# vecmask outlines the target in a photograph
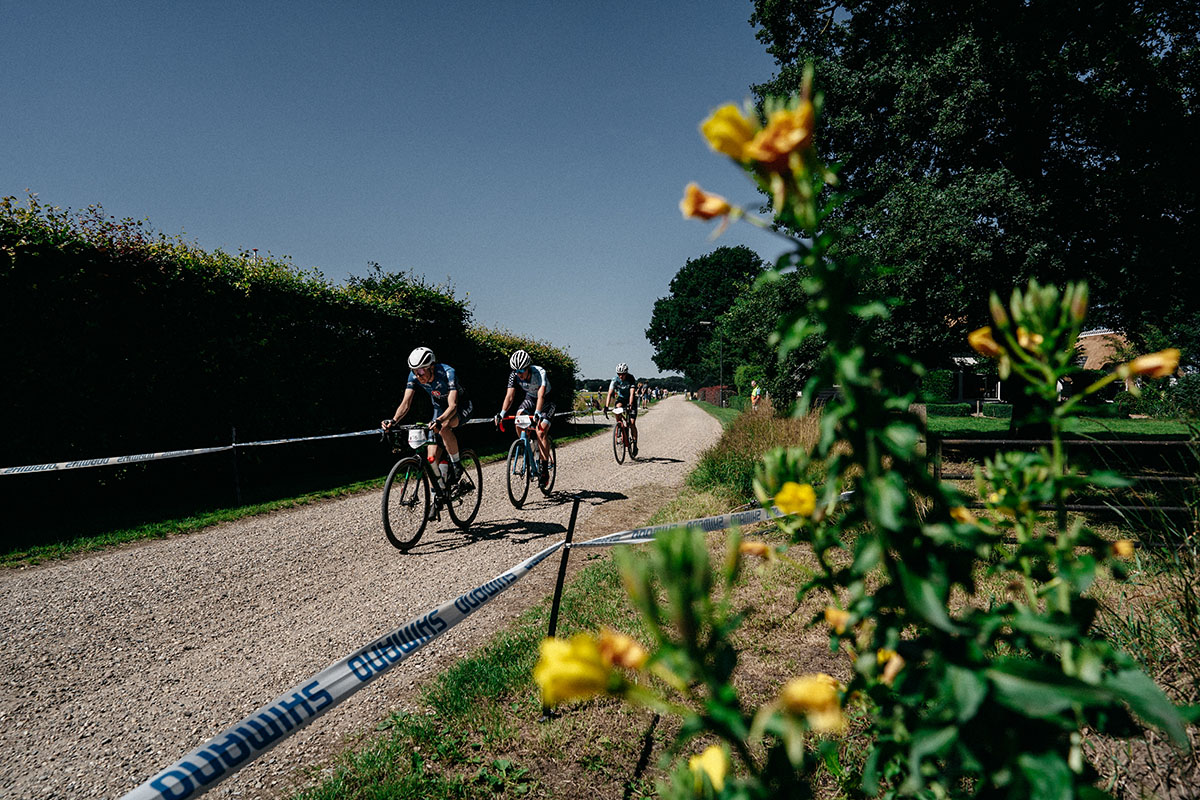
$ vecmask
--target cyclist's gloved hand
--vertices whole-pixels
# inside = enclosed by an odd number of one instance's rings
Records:
[[[381,428],[386,431],[391,428],[394,423],[394,420],[389,418],[381,421]]]
[[[503,412],[496,414],[493,419],[494,424],[498,429],[501,425]]]
[[[534,416],[535,420],[540,421],[546,418],[542,411],[535,411]]]

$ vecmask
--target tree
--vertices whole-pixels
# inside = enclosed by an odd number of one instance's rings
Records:
[[[801,269],[779,275],[777,279],[762,283],[739,295],[718,321],[718,337],[724,341],[724,357],[726,365],[736,365],[733,375],[744,366],[747,377],[761,380],[768,392],[778,400],[780,410],[784,410],[810,376],[823,344],[818,337],[811,338],[795,349],[781,362],[776,348],[769,341],[781,318],[789,312],[802,306],[805,296],[801,285],[805,275]],[[716,347],[710,344],[706,351],[706,363],[715,367],[718,356]],[[738,391],[742,392],[742,382],[738,380]]]
[[[964,351],[965,332],[986,323],[987,297],[994,288],[1003,297],[1032,276],[1046,282],[1088,279],[1096,319],[1138,337],[1153,325],[1182,341],[1194,319],[1195,295],[1183,289],[1193,258],[1188,251],[1200,232],[1197,90],[1200,80],[1200,6],[1189,0],[1150,0],[1089,4],[1015,0],[853,0],[825,5],[788,0],[756,0],[751,22],[781,68],[776,78],[755,88],[759,98],[798,91],[804,65],[812,61],[825,100],[818,140],[826,161],[841,163],[840,175],[856,193],[835,214],[853,234],[842,242],[843,252],[880,265],[875,287],[896,299],[895,312],[882,328],[883,341],[931,366],[948,365],[950,357]],[[1184,360],[1200,361],[1194,348]]]
[[[697,383],[715,382],[717,375],[715,358],[711,369],[706,367],[702,355],[705,345],[714,338],[714,327],[699,325],[701,321],[715,322],[752,283],[765,267],[758,255],[745,246],[720,248],[702,257],[688,260],[671,281],[669,295],[655,301],[650,324],[645,334],[655,349],[653,360],[660,369],[681,372],[691,381]]]

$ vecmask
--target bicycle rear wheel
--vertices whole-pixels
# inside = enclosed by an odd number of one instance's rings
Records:
[[[507,490],[510,501],[515,508],[521,508],[527,496],[531,477],[527,462],[525,441],[517,438],[510,447],[507,460],[506,475]]]
[[[613,430],[613,446],[614,456],[618,464],[622,464],[625,458],[626,444],[625,436],[619,420]]]
[[[482,492],[482,474],[480,462],[473,450],[460,450],[460,466],[464,472],[455,486],[450,487],[449,493],[448,512],[454,523],[463,530],[467,529],[476,516],[480,508]]]
[[[416,544],[425,529],[430,501],[430,491],[420,458],[416,456],[409,456],[398,461],[393,467],[386,481],[382,498],[382,519],[387,538],[397,549],[406,550]]]
[[[557,472],[556,463],[556,446],[552,438],[549,444],[549,457],[548,464],[543,464],[544,468],[548,470],[548,478],[544,487],[539,484],[540,491],[545,495],[549,495],[553,489],[556,479]]]

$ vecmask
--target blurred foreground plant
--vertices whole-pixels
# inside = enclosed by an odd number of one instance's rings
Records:
[[[1187,745],[1184,717],[1132,658],[1092,633],[1096,606],[1085,594],[1103,568],[1120,579],[1132,542],[1110,543],[1064,513],[1068,496],[1084,487],[1121,485],[1117,474],[1074,474],[1063,457],[1062,430],[1083,396],[1129,376],[1162,377],[1175,371],[1176,350],[1135,359],[1067,403],[1057,405],[1057,382],[1073,373],[1074,347],[1088,307],[1086,286],[1044,287],[1032,282],[1006,305],[992,297],[993,329],[972,332],[969,343],[983,355],[997,360],[1002,374],[1017,373],[1048,413],[1050,446],[1034,453],[1004,453],[989,461],[977,478],[991,514],[976,518],[958,491],[933,479],[918,449],[921,428],[908,410],[917,395],[894,386],[917,385],[922,367],[876,343],[873,325],[890,314],[887,303],[862,291],[874,276],[867,265],[840,257],[823,222],[839,199],[835,172],[818,161],[811,138],[820,107],[807,78],[802,96],[770,104],[760,113],[725,105],[701,126],[712,147],[734,159],[773,200],[775,219],[767,222],[691,184],[680,207],[686,216],[783,226],[800,235],[764,281],[795,268],[804,275],[808,302],[781,320],[775,339],[782,359],[814,335],[828,346],[804,394],[837,388],[837,396],[824,408],[816,446],[775,450],[764,459],[754,483],[758,499],[793,515],[780,523],[795,541],[811,545],[820,570],[797,591],[801,601],[815,592],[826,597],[829,606],[812,621],[830,626],[831,648],[850,653],[853,675],[845,686],[826,675],[799,676],[783,685],[776,700],[756,709],[745,708],[731,682],[738,656],[730,637],[740,620],[728,599],[746,549],[734,531],[722,566],[712,569],[701,533],[677,530],[658,537],[645,562],[623,559],[628,590],[653,639],[649,657],[628,676],[601,658],[602,676],[588,682],[591,693],[607,692],[683,716],[679,741],[717,736],[740,763],[728,775],[680,765],[661,793],[669,797],[716,794],[723,797],[812,796],[814,775],[822,762],[867,796],[1053,798],[1102,797],[1082,745],[1085,730],[1116,737],[1136,736],[1144,723],[1163,729],[1180,747]],[[866,760],[853,782],[838,761],[837,735],[846,729],[845,707],[852,703],[866,709]],[[1008,581],[1009,598],[979,598],[975,580],[983,574]],[[824,464],[824,481],[814,488],[804,478],[812,464]],[[555,696],[553,684],[539,680],[547,700]]]

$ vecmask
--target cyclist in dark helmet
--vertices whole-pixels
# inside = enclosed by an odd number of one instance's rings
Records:
[[[610,383],[604,406],[606,410],[609,406],[619,405],[625,407],[630,437],[630,451],[635,458],[638,456],[636,419],[638,407],[637,388],[637,381],[629,372],[627,364],[621,363],[616,366],[616,375]]]
[[[469,420],[472,412],[472,404],[465,389],[458,381],[454,368],[446,364],[437,363],[434,353],[427,347],[418,347],[410,353],[407,363],[410,369],[403,398],[393,417],[382,421],[382,427],[386,430],[403,419],[409,411],[415,391],[418,386],[427,392],[433,404],[433,418],[428,425],[441,435],[450,464],[449,485],[455,484],[462,475],[459,447],[454,429]],[[430,445],[428,452],[430,458],[436,457],[436,445]]]
[[[545,369],[532,363],[532,358],[525,350],[519,349],[511,354],[509,363],[511,370],[504,399],[499,413],[495,419],[498,423],[512,403],[517,389],[523,390],[524,396],[516,414],[532,414],[537,422],[535,429],[537,439],[541,469],[538,478],[540,487],[545,488],[549,478],[548,462],[550,453],[549,431],[556,405],[549,398],[551,386]]]

